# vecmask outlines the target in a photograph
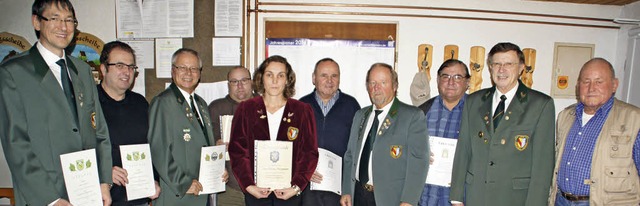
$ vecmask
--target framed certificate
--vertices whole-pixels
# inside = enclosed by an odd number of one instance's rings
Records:
[[[269,188],[273,190],[291,187],[292,169],[292,164],[293,142],[288,141],[255,140],[254,156],[255,160],[254,166],[256,186],[264,188]]]

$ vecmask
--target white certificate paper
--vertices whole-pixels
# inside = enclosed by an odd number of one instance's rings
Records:
[[[457,139],[446,138],[434,136],[430,136],[429,142],[430,144],[430,151],[435,156],[431,157],[434,159],[433,164],[429,166],[429,169],[425,183],[430,184],[448,187],[452,186],[451,185],[451,176],[453,164],[454,156],[456,148],[457,143]]]
[[[70,203],[74,205],[103,205],[102,200],[97,164],[95,149],[87,150],[64,154],[60,155],[61,164],[66,188],[69,198]]]
[[[226,145],[219,145],[215,146],[202,147],[201,153],[200,164],[199,176],[198,181],[202,184],[203,190],[200,194],[208,194],[222,192],[226,190],[225,183],[222,178],[225,168],[225,153]]]
[[[287,188],[291,187],[292,163],[293,144],[289,141],[285,141],[255,140],[254,156],[255,160],[255,176],[256,186],[264,188],[269,188],[273,190]]]
[[[155,43],[156,73],[156,78],[171,78],[171,73],[172,65],[171,61],[173,53],[182,47],[182,39],[176,38],[172,39],[166,38],[168,39],[156,39]]]
[[[223,115],[221,116],[220,117],[220,126],[221,130],[222,140],[224,143],[228,143],[230,140],[230,135],[233,117],[233,115]],[[229,161],[230,159],[227,151],[226,156],[226,160]]]
[[[128,184],[126,184],[126,192],[128,200],[133,200],[151,196],[155,194],[155,185],[153,177],[153,169],[149,144],[137,144],[135,145],[124,145],[120,146],[120,151],[123,169],[127,171]]]
[[[213,56],[212,60],[213,66],[233,66],[240,65],[241,57],[241,38],[213,38],[212,41]]]
[[[313,190],[317,190],[333,192],[341,196],[342,169],[342,158],[339,156],[329,151],[322,148],[318,149],[319,154],[318,165],[317,163],[316,171],[322,175],[323,179],[321,183],[317,183],[311,182],[310,189]]]

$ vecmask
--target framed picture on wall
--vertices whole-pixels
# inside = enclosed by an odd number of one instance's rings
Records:
[[[567,43],[556,42],[554,45],[554,59],[552,73],[551,95],[553,98],[576,99],[576,92],[575,87],[577,83],[579,72],[583,64],[592,58],[594,54],[595,46],[594,44],[589,44]]]

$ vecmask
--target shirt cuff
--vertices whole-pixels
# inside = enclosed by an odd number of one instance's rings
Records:
[[[462,202],[453,200],[451,200],[450,203],[453,204],[462,204]]]

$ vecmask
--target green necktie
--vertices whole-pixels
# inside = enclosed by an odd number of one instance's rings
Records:
[[[71,81],[69,76],[67,67],[64,59],[61,59],[55,63],[61,67],[61,72],[60,74],[63,90],[71,111],[74,117],[74,119],[78,124],[78,115],[76,103],[75,101],[73,85]]]
[[[375,140],[377,134],[378,126],[379,123],[378,116],[382,111],[383,110],[375,110],[375,115],[371,128],[369,132],[361,154],[360,159],[359,176],[359,180],[362,184],[366,184],[369,180],[368,172],[370,155],[373,148],[373,144]]]
[[[502,95],[500,98],[501,100],[498,105],[497,109],[495,111],[493,116],[493,120],[494,130],[497,128],[500,121],[504,115],[505,105],[505,100],[507,99],[505,95]]]

